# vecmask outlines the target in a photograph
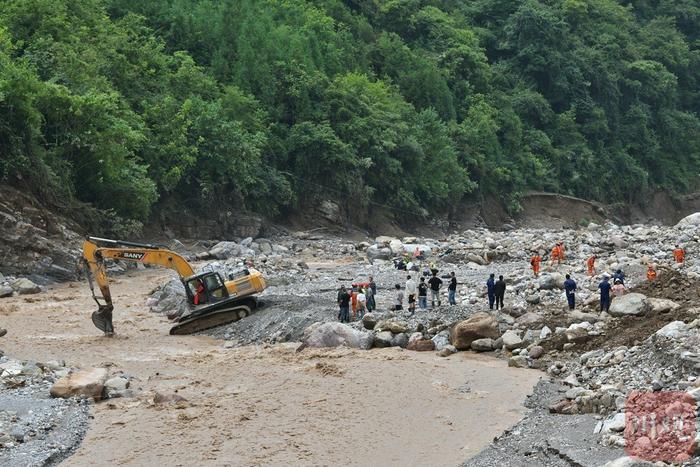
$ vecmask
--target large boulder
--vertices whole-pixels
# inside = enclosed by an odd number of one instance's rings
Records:
[[[680,307],[680,304],[668,299],[652,298],[648,298],[651,309],[654,313],[664,313],[672,311]]]
[[[422,351],[432,351],[436,349],[435,344],[432,340],[423,338],[424,337],[420,336],[416,338],[410,339],[406,347],[407,350]]]
[[[391,347],[393,343],[394,335],[389,331],[383,331],[375,334],[374,339],[374,346],[380,348],[387,347]]]
[[[484,312],[480,312],[465,320],[454,324],[450,329],[450,343],[460,350],[466,350],[470,348],[473,341],[479,339],[485,338],[498,339],[500,334],[497,320],[489,314]]]
[[[12,297],[14,291],[12,287],[4,285],[0,285],[0,298]]]
[[[158,288],[146,302],[152,312],[164,314],[171,319],[182,315],[188,313],[190,309],[182,282],[178,279],[173,279],[164,285]]]
[[[393,239],[389,244],[389,247],[391,251],[394,255],[403,254],[405,250],[403,245],[401,241],[397,239]]]
[[[374,330],[379,331],[389,331],[395,334],[404,333],[408,331],[408,326],[404,323],[394,320],[383,320],[376,323]]]
[[[643,316],[652,308],[646,296],[639,293],[630,293],[621,297],[617,297],[613,300],[609,310],[609,314],[616,317],[635,316]]]
[[[684,228],[685,227],[695,227],[700,226],[700,212],[696,212],[687,216],[679,221],[676,225],[676,227]]]
[[[91,368],[93,369],[78,370],[60,379],[54,383],[50,391],[51,397],[66,398],[80,396],[84,396],[92,398],[97,401],[102,399],[103,395],[104,385],[108,375],[107,370],[103,368]]]
[[[563,288],[564,276],[559,273],[547,273],[540,276],[538,280],[538,288],[541,290],[551,290],[559,288]]]
[[[325,323],[314,323],[305,330],[301,340],[306,346],[319,348],[324,347],[334,347],[343,346],[367,350],[371,348],[373,343],[373,333],[357,330],[343,323],[333,322],[327,322]]]
[[[209,250],[209,254],[213,257],[221,260],[239,256],[241,255],[241,246],[235,242],[223,241],[218,243],[213,247]]]
[[[392,252],[390,248],[377,245],[373,245],[368,248],[367,249],[366,253],[369,260],[372,261],[376,259],[387,260],[392,259]]]
[[[446,329],[436,334],[432,339],[433,342],[437,351],[440,351],[447,346],[450,345],[449,337],[449,333]]]
[[[14,281],[11,285],[12,289],[16,291],[19,295],[31,294],[35,294],[41,292],[41,288],[36,284],[30,280],[26,278],[21,278]]]

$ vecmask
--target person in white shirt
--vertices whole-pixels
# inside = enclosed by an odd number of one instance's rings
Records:
[[[367,301],[366,294],[364,289],[360,289],[358,294],[357,297],[357,313],[358,319],[362,319],[366,311],[366,305]]]
[[[411,314],[415,314],[415,308],[417,293],[417,286],[414,280],[408,274],[405,287],[407,298],[408,296],[408,308]]]

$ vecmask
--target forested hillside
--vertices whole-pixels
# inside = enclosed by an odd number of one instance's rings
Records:
[[[297,206],[318,191],[347,201],[360,210],[374,203],[417,212],[449,208],[462,198],[495,193],[515,212],[519,195],[528,189],[552,191],[605,201],[635,201],[657,187],[679,192],[695,189],[700,167],[700,7],[694,0],[574,0],[528,1],[366,0],[0,0],[0,178],[33,189],[44,199],[61,204],[73,198],[133,219],[145,220],[157,201],[171,198],[201,206],[236,203],[266,215]]]

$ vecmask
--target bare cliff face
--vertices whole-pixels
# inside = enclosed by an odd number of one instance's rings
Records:
[[[79,257],[82,237],[79,233],[80,227],[72,221],[48,211],[33,197],[11,187],[4,186],[0,188],[0,273],[7,275],[19,275],[28,276],[41,281],[52,280],[67,280],[77,277],[76,263]]]

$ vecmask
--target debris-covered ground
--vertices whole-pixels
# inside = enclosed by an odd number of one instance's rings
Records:
[[[700,400],[698,343],[700,336],[700,262],[695,215],[674,227],[595,225],[570,230],[519,229],[501,232],[478,229],[438,238],[379,238],[360,241],[300,232],[263,239],[200,243],[194,248],[178,242],[174,247],[196,262],[197,267],[233,272],[250,260],[265,276],[269,287],[259,296],[260,306],[253,315],[237,322],[205,331],[201,336],[161,337],[152,343],[154,352],[172,356],[178,366],[188,357],[168,347],[174,342],[212,342],[225,352],[248,352],[252,345],[293,350],[302,360],[305,355],[325,355],[323,347],[341,346],[353,348],[353,358],[367,358],[390,347],[402,352],[417,350],[447,365],[479,352],[495,357],[514,370],[529,369],[545,377],[528,400],[529,414],[475,458],[465,452],[466,465],[521,465],[600,465],[624,456],[624,448],[645,448],[627,445],[624,422],[627,399],[633,390],[657,393],[676,391]],[[134,271],[115,279],[115,302],[119,308],[119,287],[129,290],[128,310],[114,312],[118,338],[132,339],[154,329],[144,329],[141,321],[158,322],[166,333],[166,316],[188,312],[179,280],[144,281],[135,293],[130,275],[155,277],[151,271]],[[441,305],[410,314],[408,310],[390,311],[397,283],[404,289],[407,274],[417,278],[433,263],[442,278]],[[371,275],[377,284],[377,310],[346,325],[338,322],[337,292],[339,287],[367,281]],[[137,366],[143,387],[118,404],[153,406],[160,375],[155,363]],[[615,298],[608,313],[599,310],[598,286],[604,274],[612,275],[617,269],[625,272],[626,294]],[[485,290],[489,273],[506,277],[505,309],[497,311],[489,309]],[[127,345],[116,356],[102,352],[105,361],[120,360],[118,371],[133,372],[129,361],[142,359],[145,349]],[[577,283],[577,308],[569,312],[563,288],[564,275],[569,273]],[[322,374],[330,376],[357,371],[322,360],[315,363]],[[562,264],[551,264],[546,255],[559,240],[564,243],[566,256]],[[457,305],[447,305],[447,284],[452,270],[458,279]],[[541,276],[533,277],[529,260],[534,250],[545,254]],[[418,271],[395,270],[392,260],[407,254]],[[24,311],[33,301],[15,294],[9,303],[14,312]],[[681,265],[674,264],[671,251],[677,243],[687,250],[687,261]],[[86,313],[69,321],[84,335],[93,331],[83,323]],[[48,308],[60,319],[70,307],[58,301]],[[593,254],[597,255],[596,273],[590,278],[584,262]],[[280,461],[321,462],[311,451],[310,457],[276,458]],[[655,265],[659,277],[651,283],[646,280],[647,264]],[[416,247],[426,255],[423,261],[410,258]],[[205,393],[223,383],[208,378]],[[192,390],[180,373],[178,389]],[[447,457],[432,460],[440,466]],[[363,349],[386,348],[365,353]],[[214,358],[201,356],[195,362]]]

